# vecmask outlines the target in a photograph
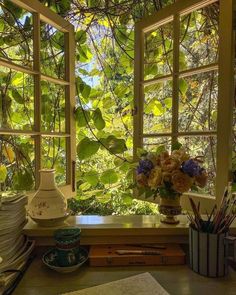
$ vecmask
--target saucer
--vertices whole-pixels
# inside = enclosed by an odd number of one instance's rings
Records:
[[[88,258],[88,254],[87,250],[81,247],[80,248],[80,257],[79,261],[76,265],[68,266],[59,266],[57,259],[58,254],[56,248],[54,248],[45,253],[42,259],[43,263],[50,268],[60,273],[67,273],[72,272],[76,270],[86,262]]]
[[[31,216],[30,216],[32,220],[36,222],[38,224],[43,227],[55,227],[55,226],[63,224],[63,223],[69,216],[70,215],[69,212],[65,212],[67,213],[63,216],[55,218],[45,219],[35,218]]]

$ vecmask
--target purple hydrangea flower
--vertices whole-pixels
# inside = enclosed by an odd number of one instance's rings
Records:
[[[200,169],[202,169],[197,162],[192,159],[188,160],[184,162],[183,161],[182,168],[181,166],[183,172],[187,174],[191,177],[195,176],[200,175],[202,170]]]
[[[152,169],[154,167],[152,162],[150,160],[146,159],[144,160],[140,160],[139,162],[139,166],[137,168],[137,174],[141,174],[142,173],[146,175],[150,174],[149,173]]]

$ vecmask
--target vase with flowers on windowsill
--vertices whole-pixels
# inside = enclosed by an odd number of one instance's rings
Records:
[[[181,195],[195,187],[203,188],[206,184],[207,180],[207,172],[202,166],[202,161],[201,157],[191,157],[179,143],[176,148],[173,148],[171,153],[168,152],[164,146],[159,146],[156,150],[156,152],[147,152],[142,150],[140,154],[140,159],[136,171],[136,181],[137,191],[139,195],[144,195],[145,198],[151,198],[155,199],[159,197],[159,212],[165,216],[161,220],[163,223],[174,224],[180,223],[176,217],[177,215],[181,214],[181,208],[180,201]]]

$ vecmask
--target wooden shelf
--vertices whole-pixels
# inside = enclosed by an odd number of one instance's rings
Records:
[[[38,245],[50,245],[54,244],[53,237],[54,232],[56,229],[68,226],[76,226],[81,228],[81,245],[108,244],[115,244],[152,243],[188,243],[188,220],[186,215],[180,215],[179,217],[180,223],[176,225],[168,225],[160,222],[160,215],[150,216],[141,215],[131,216],[95,216],[89,215],[87,216],[70,216],[63,225],[55,227],[42,227],[38,225],[29,218],[29,220],[24,229],[24,234],[30,238],[35,239]],[[236,234],[236,221],[235,221],[231,229],[231,234]]]

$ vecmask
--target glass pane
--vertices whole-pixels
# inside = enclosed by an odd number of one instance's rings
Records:
[[[144,80],[150,79],[164,75],[171,74],[173,69],[173,22],[164,25],[152,31],[145,34],[144,39]]]
[[[145,134],[171,132],[172,104],[172,81],[167,81],[165,82],[159,83],[144,87],[144,112],[143,117],[144,123],[143,121],[144,126],[143,129]]]
[[[171,137],[153,137],[151,138],[144,138],[143,141],[143,149],[150,152],[155,152],[158,146],[159,147],[160,145],[164,145],[167,151],[171,152]]]
[[[57,171],[55,173],[56,177],[56,180],[57,184],[65,184],[66,182],[66,140],[67,139],[63,138],[45,137],[43,138],[42,139],[42,168],[46,168],[50,169],[53,168]]]
[[[212,136],[206,137],[200,136],[202,137],[192,136],[188,136],[184,137],[179,137],[178,140],[180,142],[190,155],[192,157],[201,156],[203,161],[202,165],[206,170],[208,174],[208,181],[206,187],[202,189],[199,188],[197,192],[203,194],[209,194],[214,196],[215,191],[215,187],[216,165],[216,143],[217,145],[216,137]]]
[[[41,81],[41,124],[42,130],[53,132],[65,132],[65,87],[63,86],[44,81]]]
[[[34,161],[35,157],[34,152],[34,139],[28,136],[20,136],[0,135],[0,155],[1,161],[0,168],[0,184],[1,190],[24,190],[28,191],[33,189],[35,185],[35,174]],[[4,175],[4,169],[7,175],[5,181],[3,181]]]
[[[33,76],[19,72],[0,66],[0,128],[6,129],[31,130],[34,128],[34,81]]]
[[[65,77],[65,73],[64,42],[64,33],[59,31],[50,25],[41,22],[41,48],[40,52],[41,60],[41,72],[46,75],[54,77],[63,79]]]
[[[181,32],[180,37],[180,69],[183,70],[187,69],[194,68],[212,63],[216,63],[218,60],[218,53],[219,37],[218,33],[219,21],[219,3],[215,3],[208,6],[181,17],[181,24],[180,28]]]
[[[185,78],[179,79],[179,90],[180,94],[179,105],[179,131],[195,131],[216,130],[217,112],[218,85],[218,71],[212,71],[210,72],[204,73]]]
[[[0,4],[0,58],[12,61],[14,63],[32,68],[33,54],[33,37],[32,14],[17,6],[10,1],[1,1]]]

